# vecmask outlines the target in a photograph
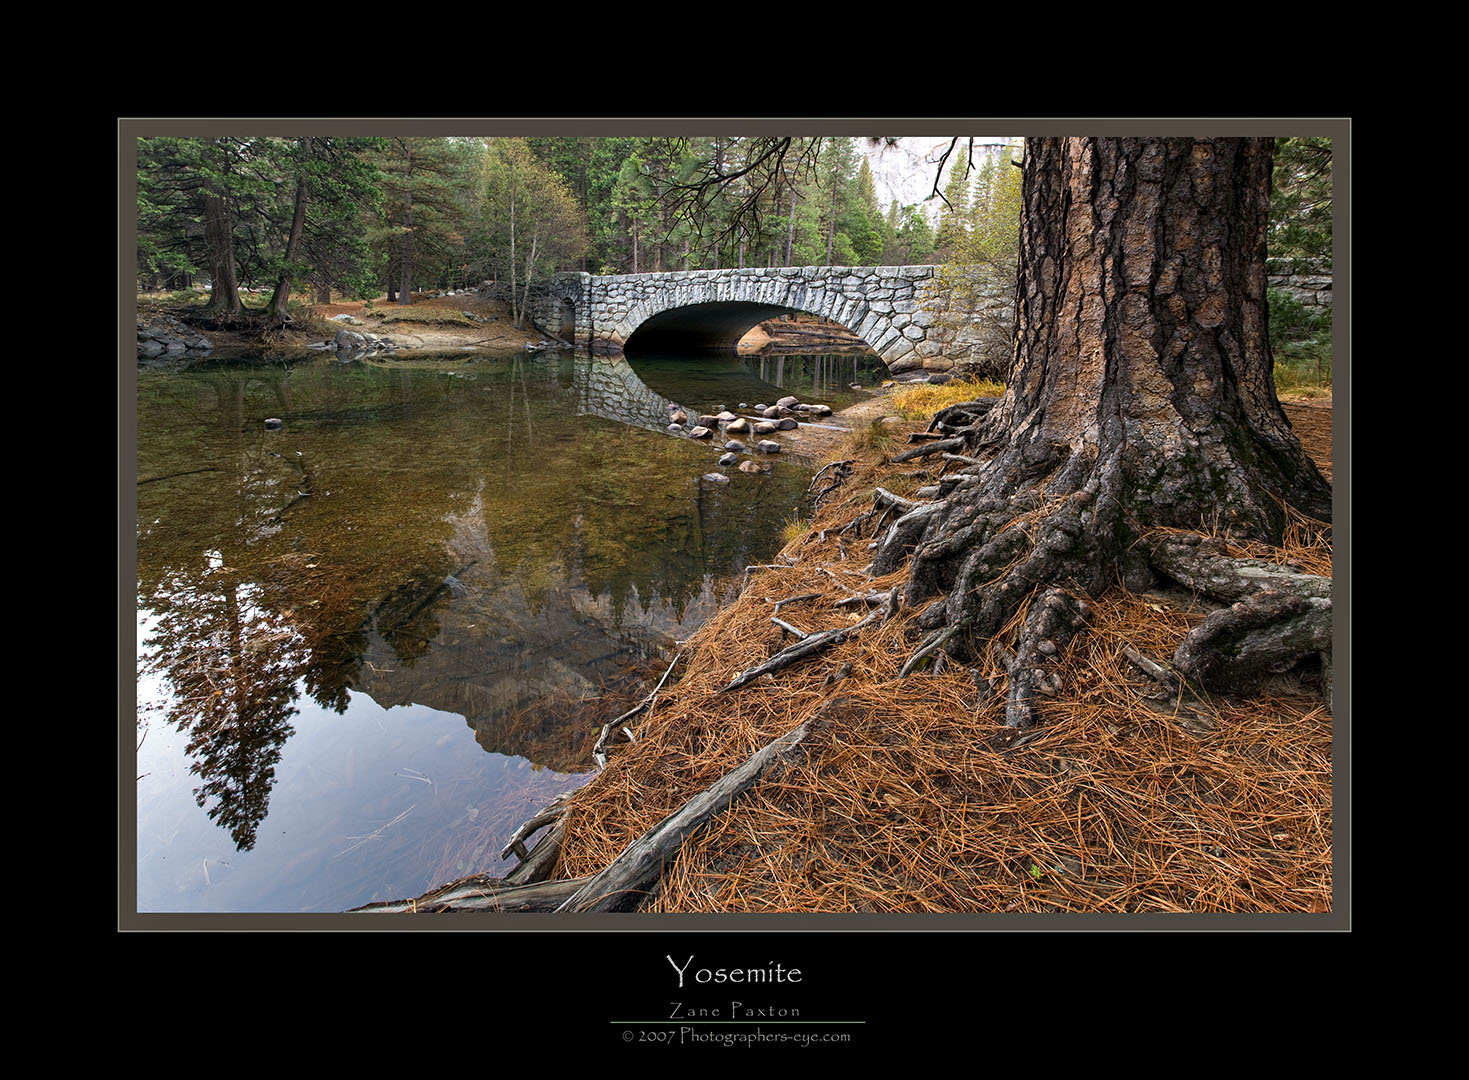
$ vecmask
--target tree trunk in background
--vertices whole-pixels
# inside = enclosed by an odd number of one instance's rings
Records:
[[[232,231],[227,200],[223,196],[209,195],[205,197],[205,234],[212,285],[212,293],[208,307],[217,314],[238,315],[242,309],[238,291],[232,240]]]
[[[412,149],[405,140],[405,158],[404,171],[405,181],[404,198],[405,202],[402,221],[403,230],[401,243],[400,284],[398,302],[400,306],[412,305],[413,269],[413,204],[411,184],[413,169],[413,156]]]
[[[303,161],[296,190],[293,217],[284,258],[285,262],[268,306],[268,317],[272,322],[284,323],[288,318],[288,306],[293,264],[299,254],[304,233],[304,224],[309,195],[308,174]],[[304,155],[309,156],[311,152],[312,138],[308,136],[301,141],[301,148]]]

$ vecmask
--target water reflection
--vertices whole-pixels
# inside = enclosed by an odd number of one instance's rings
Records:
[[[228,903],[246,910],[273,903],[348,907],[389,887],[365,865],[360,877],[320,885],[328,845],[344,849],[389,821],[403,837],[464,819],[435,784],[405,806],[402,767],[465,774],[459,743],[392,744],[403,761],[375,781],[394,797],[369,795],[365,778],[337,786],[278,781],[284,750],[306,715],[359,715],[364,694],[382,708],[413,705],[463,717],[477,747],[562,777],[535,790],[546,798],[588,764],[589,727],[566,722],[601,683],[700,624],[720,601],[721,578],[769,557],[777,530],[804,493],[805,471],[783,461],[764,477],[733,473],[729,485],[706,484],[715,450],[661,434],[670,402],[705,409],[734,386],[660,372],[655,390],[624,365],[548,353],[510,358],[448,357],[429,365],[338,364],[327,358],[272,368],[215,361],[178,374],[140,371],[138,393],[138,605],[147,622],[138,671],[157,688],[157,713],[183,735],[191,797],[230,838],[237,881],[261,846],[260,863],[284,860],[295,887],[240,885]],[[280,795],[316,807],[310,851],[281,852],[290,841],[260,827]],[[140,907],[177,903],[151,887],[171,846],[140,818]],[[408,894],[439,883],[431,876],[463,860],[442,852],[392,877]],[[385,832],[342,860],[380,858]],[[474,820],[499,820],[503,812],[476,801]],[[151,778],[139,782],[140,807],[153,795]],[[476,850],[492,847],[494,835],[476,833]],[[318,834],[328,820],[338,832],[329,842]],[[412,861],[406,840],[394,857]]]

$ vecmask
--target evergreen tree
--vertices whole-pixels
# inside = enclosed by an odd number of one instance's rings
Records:
[[[463,260],[454,256],[462,254],[469,182],[468,166],[476,144],[441,138],[396,137],[387,140],[378,161],[384,194],[382,226],[376,235],[390,299],[404,305],[412,303],[412,290],[420,283],[436,283]]]
[[[1332,147],[1330,137],[1282,137],[1275,140],[1268,250],[1271,256],[1330,258],[1332,253]]]
[[[967,222],[969,211],[969,183],[970,163],[967,148],[961,147],[953,161],[943,195],[944,206],[940,213],[940,219],[936,242],[938,251],[946,257],[960,246],[968,229]]]

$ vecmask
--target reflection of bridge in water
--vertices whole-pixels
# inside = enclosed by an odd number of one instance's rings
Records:
[[[692,418],[719,405],[715,400],[698,400],[698,391],[678,390],[679,398],[670,397],[649,386],[624,357],[576,355],[561,350],[515,361],[524,377],[538,384],[555,385],[555,394],[577,415],[594,416],[650,431],[667,432],[671,413],[680,408]],[[759,371],[750,371],[745,362],[711,357],[710,390],[704,397],[740,395],[740,400],[756,401],[763,392],[771,403],[790,392],[782,387],[788,371],[795,373],[796,361],[788,357],[759,358]],[[877,363],[869,358],[817,358],[816,386],[838,391],[858,377],[857,363]],[[697,379],[697,361],[690,361],[688,370]]]
[[[592,415],[659,432],[665,431],[670,423],[670,414],[679,407],[692,415],[695,411],[656,392],[646,385],[623,357],[601,357],[579,356],[574,358],[574,384],[577,394],[577,411],[579,415]]]

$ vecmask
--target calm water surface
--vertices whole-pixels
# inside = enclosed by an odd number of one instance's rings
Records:
[[[635,662],[655,659],[709,616],[731,586],[722,580],[772,556],[780,526],[799,507],[811,466],[783,455],[760,477],[716,467],[717,449],[663,433],[670,401],[693,412],[794,394],[840,407],[882,374],[875,358],[650,358],[628,363],[548,353],[501,358],[448,354],[411,365],[217,360],[182,371],[138,372],[138,605],[137,902],[139,911],[332,911],[415,894],[466,873],[508,871],[497,855],[510,831],[557,794],[589,780],[591,729],[576,709]],[[264,430],[267,416],[284,420],[281,431]]]

